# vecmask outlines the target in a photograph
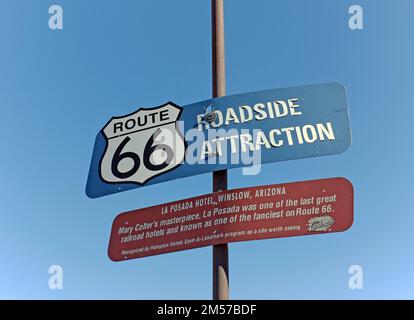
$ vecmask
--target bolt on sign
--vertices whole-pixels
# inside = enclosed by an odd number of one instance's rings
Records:
[[[113,117],[103,128],[96,137],[86,189],[87,196],[94,198],[157,183],[199,174],[244,166],[259,166],[266,163],[343,153],[350,145],[351,137],[345,87],[334,83],[263,91],[215,98],[181,107],[171,102],[154,108],[141,108],[125,116]]]
[[[214,193],[119,214],[113,222],[108,251],[111,260],[120,261],[226,243],[253,240],[340,232],[349,229],[353,222],[353,186],[346,178],[331,178],[318,180],[237,189]]]

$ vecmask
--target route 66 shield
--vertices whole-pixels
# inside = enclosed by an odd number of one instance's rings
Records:
[[[179,131],[177,122],[183,109],[171,102],[168,103],[154,108],[142,108],[131,114],[120,117],[113,117],[105,126],[101,131],[107,142],[99,167],[101,179],[107,183],[129,183],[144,184],[152,178],[174,169],[183,162],[185,154],[185,144],[183,136]]]

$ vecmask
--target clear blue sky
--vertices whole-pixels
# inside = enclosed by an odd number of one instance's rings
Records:
[[[210,34],[210,1],[176,0],[117,1],[79,0],[1,0],[0,5],[0,133],[3,141],[0,162],[0,298],[47,298],[209,299],[211,295],[211,247],[118,263],[111,262],[107,256],[107,246],[112,219],[121,212],[211,192],[211,175],[207,174],[134,190],[94,200],[88,199],[84,192],[95,135],[111,116],[127,114],[141,106],[156,106],[170,100],[183,105],[209,98],[211,93]],[[341,155],[265,165],[258,177],[241,176],[241,168],[229,172],[229,188],[342,176],[351,180],[355,188],[355,223],[346,233],[230,244],[231,298],[238,299],[332,298],[414,298],[413,205],[412,103],[414,64],[413,28],[414,1],[344,0],[225,0],[228,94],[282,87],[335,81],[344,84],[348,90],[353,140],[351,148]],[[64,12],[64,31],[51,31],[48,27],[48,7],[53,4],[62,4]],[[348,7],[356,3],[362,5],[364,12],[364,31],[351,31],[348,27]],[[353,291],[348,288],[348,266],[360,264],[364,270],[364,290]],[[64,272],[64,289],[53,291],[48,288],[48,267],[54,264],[62,265]]]

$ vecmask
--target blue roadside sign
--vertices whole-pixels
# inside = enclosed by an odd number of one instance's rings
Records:
[[[169,102],[158,107],[142,108],[127,115],[111,118],[96,137],[86,189],[86,193],[90,198],[95,198],[148,185],[209,172],[240,167],[249,167],[258,168],[262,164],[281,161],[336,154],[344,152],[351,145],[351,136],[345,87],[336,83],[323,84],[277,89],[215,98],[184,106]]]

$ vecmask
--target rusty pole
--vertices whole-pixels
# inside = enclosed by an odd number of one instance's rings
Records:
[[[224,17],[223,0],[211,0],[212,30],[212,88],[213,98],[226,95],[225,55],[224,36]],[[228,244],[222,244],[213,246],[213,300],[229,300],[229,279],[228,256]],[[220,171],[213,172],[213,193],[222,190],[227,190],[227,170],[222,170]]]

